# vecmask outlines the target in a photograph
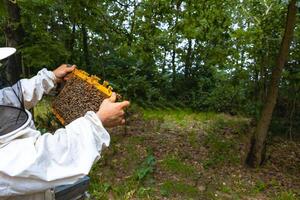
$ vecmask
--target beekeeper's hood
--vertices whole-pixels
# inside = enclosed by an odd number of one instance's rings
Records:
[[[23,128],[23,127],[28,120],[29,116],[24,107],[22,89],[20,81],[14,83],[7,80],[7,73],[6,75],[8,65],[14,57],[13,56],[17,49],[5,47],[0,49],[0,137],[7,134],[11,134]]]

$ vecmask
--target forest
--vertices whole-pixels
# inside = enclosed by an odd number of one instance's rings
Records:
[[[10,79],[15,80],[21,77],[32,77],[43,68],[52,70],[63,63],[76,64],[78,68],[109,81],[114,90],[132,102],[127,115],[128,124],[124,127],[113,128],[109,131],[112,137],[111,146],[103,152],[103,156],[95,165],[90,175],[91,179],[90,191],[91,199],[258,199],[292,200],[300,199],[300,20],[300,0],[294,0],[113,0],[3,0],[0,5],[0,47],[10,46],[17,48],[17,55],[13,66],[7,69],[14,72]],[[57,128],[48,106],[54,96],[49,95],[33,110],[36,126],[42,131],[51,131]]]

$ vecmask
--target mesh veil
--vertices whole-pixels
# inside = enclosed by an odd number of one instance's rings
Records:
[[[6,68],[10,61],[11,56],[9,59],[1,60],[0,69],[0,137],[13,131],[18,129],[24,125],[28,119],[28,115],[25,110],[24,106],[23,95],[22,89],[20,80],[14,83],[7,79]]]

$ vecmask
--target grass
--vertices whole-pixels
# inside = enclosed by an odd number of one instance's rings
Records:
[[[224,165],[225,163],[238,164],[240,161],[239,154],[236,153],[234,146],[234,141],[232,140],[225,139],[217,135],[213,134],[208,134],[208,135],[205,139],[204,144],[208,147],[209,151],[209,154],[208,158],[204,161],[204,166],[205,168],[216,167],[220,165]]]
[[[191,131],[186,134],[187,138],[188,141],[191,146],[195,148],[199,148],[200,144],[199,137],[199,135],[197,131],[191,130],[193,131]]]
[[[199,197],[199,191],[195,187],[185,183],[181,181],[167,181],[162,184],[160,191],[162,195],[163,196],[168,197],[172,194],[178,195],[182,197],[192,198]]]
[[[189,121],[205,121],[210,120],[215,118],[218,114],[211,112],[202,112],[196,113],[191,110],[187,109],[183,110],[150,110],[147,109],[143,110],[143,115],[146,120],[155,119],[162,119],[172,121],[174,121],[182,125],[183,125]]]
[[[275,199],[276,200],[299,200],[300,198],[296,197],[296,194],[291,191],[283,191],[285,192],[281,192]]]
[[[161,164],[163,168],[173,173],[174,173],[185,176],[185,177],[194,176],[198,173],[197,172],[196,169],[192,166],[181,161],[173,155],[168,155],[162,162]]]
[[[206,131],[217,131],[221,129],[227,129],[234,133],[238,134],[242,134],[246,132],[249,127],[250,119],[239,116],[232,116],[221,113],[207,112],[195,112],[191,110],[187,109],[183,110],[154,110],[144,109],[143,112],[143,116],[145,120],[153,120],[153,119],[165,122],[166,123],[170,122],[175,123],[183,128],[187,128],[197,125]]]

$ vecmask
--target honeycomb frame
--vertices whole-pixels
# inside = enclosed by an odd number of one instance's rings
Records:
[[[83,117],[85,113],[90,110],[95,112],[99,109],[100,105],[104,99],[110,97],[112,94],[112,88],[106,80],[101,85],[100,78],[94,75],[90,75],[86,72],[78,69],[74,69],[71,74],[68,75],[67,80],[65,85],[58,95],[52,103],[51,108],[52,112],[62,125],[66,125],[79,117]]]

